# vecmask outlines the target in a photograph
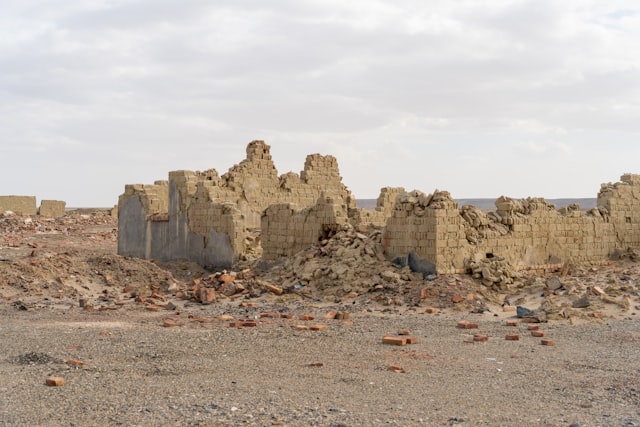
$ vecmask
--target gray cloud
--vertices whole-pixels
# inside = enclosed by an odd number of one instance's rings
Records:
[[[337,155],[345,183],[360,197],[375,197],[381,185],[398,185],[430,191],[436,186],[460,197],[509,195],[594,196],[601,181],[612,180],[636,167],[632,162],[640,125],[640,61],[634,53],[640,49],[640,15],[634,2],[524,0],[462,1],[275,1],[135,0],[56,1],[10,0],[3,4],[0,26],[0,155],[13,159],[3,172],[0,193],[34,194],[46,198],[62,198],[75,205],[112,205],[125,184],[165,178],[168,170],[215,168],[222,172],[244,157],[244,147],[251,139],[267,139],[280,172],[301,170],[305,155],[314,152]],[[18,181],[7,178],[19,173],[27,176]]]

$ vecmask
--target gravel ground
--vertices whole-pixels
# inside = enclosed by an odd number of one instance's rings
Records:
[[[238,318],[253,318],[281,307],[244,308],[219,305],[186,308],[179,314],[173,313],[181,327],[161,327],[166,314],[129,309],[93,313],[77,309],[50,309],[21,311],[5,304],[0,307],[0,377],[0,426],[73,426],[114,425],[137,426],[213,426],[236,425],[263,426],[376,426],[380,425],[473,426],[640,426],[640,323],[635,318],[577,325],[545,323],[539,327],[556,345],[544,346],[528,332],[526,323],[506,327],[505,320],[488,314],[420,314],[414,311],[358,311],[352,307],[349,321],[323,320],[328,308],[298,305],[287,309],[295,319],[260,319],[256,327],[234,328],[216,317],[226,313]],[[383,334],[397,334],[403,328],[419,339],[417,344],[396,346],[381,344]],[[327,324],[323,331],[295,330],[292,325]],[[51,376],[63,377],[66,383],[60,387],[45,386],[45,379]],[[490,335],[487,343],[468,343],[476,331]],[[479,330],[456,328],[460,319],[479,323]],[[506,333],[519,333],[520,341],[505,341]],[[296,318],[307,312],[317,319],[305,322]],[[84,362],[83,366],[71,367],[66,362],[72,359]],[[205,322],[194,320],[194,316],[210,316]],[[403,373],[388,369],[395,365]]]

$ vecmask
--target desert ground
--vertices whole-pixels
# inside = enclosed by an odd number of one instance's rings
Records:
[[[72,212],[58,219],[1,215],[0,225],[0,426],[238,426],[593,426],[640,426],[640,265],[632,252],[613,262],[517,274],[513,283],[490,287],[469,275],[441,275],[430,281],[379,256],[378,233],[364,235],[349,229],[285,261],[261,262],[258,251],[225,272],[184,261],[158,262],[117,256],[117,221],[103,211]],[[357,259],[342,263],[359,245],[370,254],[365,262]],[[529,311],[518,318],[517,306]]]

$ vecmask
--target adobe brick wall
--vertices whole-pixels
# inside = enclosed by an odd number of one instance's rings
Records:
[[[387,223],[383,238],[383,246],[388,257],[405,255],[412,250],[422,257],[435,263],[440,273],[464,272],[470,260],[475,260],[487,257],[503,257],[509,264],[520,269],[570,261],[576,263],[602,262],[617,248],[638,248],[640,243],[640,215],[637,208],[640,204],[640,175],[624,175],[619,183],[603,185],[598,196],[598,208],[585,212],[573,207],[558,210],[543,199],[530,198],[517,201],[503,196],[496,201],[496,211],[485,213],[473,207],[464,206],[460,209],[447,192],[437,192],[428,196],[418,192],[410,193],[399,198],[393,215]]]
[[[54,218],[58,218],[64,216],[66,207],[66,202],[62,201],[54,200],[42,200],[40,206],[38,213],[40,216]]]
[[[17,215],[37,215],[36,196],[21,196],[9,195],[7,196],[0,196],[0,213],[7,211],[11,211]]]
[[[249,228],[260,228],[262,213],[272,204],[292,203],[299,209],[314,205],[321,195],[334,199],[346,209],[355,207],[355,199],[343,183],[335,157],[316,154],[307,156],[303,170],[299,175],[292,172],[279,176],[271,158],[269,146],[262,141],[252,141],[247,147],[245,159],[220,177],[214,168],[203,172],[185,171],[170,171],[168,181],[157,181],[152,185],[133,184],[125,186],[125,192],[120,196],[118,206],[119,230],[118,253],[122,255],[163,259],[184,258],[205,264],[227,266],[245,252],[245,241]]]

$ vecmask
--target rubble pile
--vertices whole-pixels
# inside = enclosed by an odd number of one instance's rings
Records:
[[[485,258],[478,260],[473,260],[469,261],[468,267],[474,279],[480,280],[483,285],[492,288],[497,291],[504,291],[508,290],[509,286],[513,284],[516,279],[520,278],[520,274],[502,257],[494,257],[492,258]]]

